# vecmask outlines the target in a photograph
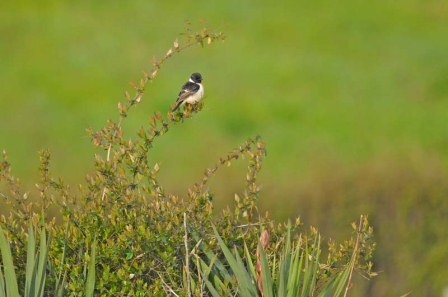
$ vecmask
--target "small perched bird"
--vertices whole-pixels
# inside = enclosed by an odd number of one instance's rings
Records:
[[[203,98],[204,94],[204,89],[201,83],[202,81],[202,77],[200,73],[193,73],[190,78],[182,87],[181,91],[179,92],[175,107],[172,110],[172,112],[176,111],[182,104],[186,103],[191,104],[195,104],[199,102]]]

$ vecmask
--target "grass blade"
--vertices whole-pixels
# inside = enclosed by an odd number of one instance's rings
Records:
[[[215,286],[209,281],[207,276],[204,274],[203,273],[203,278],[206,285],[209,291],[213,297],[221,297],[221,296],[215,288]]]
[[[95,270],[96,258],[95,260],[96,254],[96,241],[93,242],[92,248],[90,257],[88,270],[87,274],[87,278],[85,296],[88,297],[92,297],[94,296],[95,276]]]
[[[286,240],[284,249],[283,254],[280,259],[278,275],[277,281],[278,283],[278,287],[277,296],[287,296],[288,288],[288,282],[290,274],[288,273],[290,269],[291,265],[291,243],[290,239],[291,225],[288,221],[288,226]]]
[[[6,297],[5,286],[5,282],[2,270],[2,268],[0,265],[0,297]]]
[[[252,262],[250,253],[247,246],[245,242],[244,243],[244,250],[245,252],[246,262],[252,276],[255,278],[256,273],[255,270],[254,266]]]
[[[311,270],[313,274],[310,286],[311,285],[309,292],[310,296],[313,296],[316,284],[317,274],[319,270],[319,260],[321,251],[320,248],[320,235],[317,235],[317,244],[316,246],[316,241],[314,242],[313,249],[314,249],[313,254],[312,268]]]
[[[266,297],[274,297],[273,292],[273,282],[271,274],[269,267],[268,260],[265,252],[260,242],[259,244],[259,248],[261,264],[261,273],[263,284],[263,296]]]
[[[318,262],[318,258],[320,254],[320,236],[316,236],[313,243],[311,247],[313,251],[310,253],[308,245],[306,245],[305,250],[305,271],[302,289],[302,297],[312,296],[314,290],[315,284],[314,284],[319,267]]]
[[[300,280],[301,275],[303,255],[300,251],[302,244],[302,237],[299,237],[299,239],[297,245],[295,246],[295,250],[293,255],[292,266],[291,266],[289,271],[288,290],[288,296],[292,296],[295,297],[299,295],[299,291],[301,279]]]
[[[242,261],[237,252],[235,254],[235,258],[220,236],[217,231],[215,227],[213,226],[214,233],[223,252],[225,257],[237,279],[240,290],[242,296],[249,296],[258,297],[258,291],[253,282],[251,277],[246,270]]]
[[[326,284],[325,285],[322,289],[318,296],[318,297],[322,297],[331,296],[335,297],[338,295],[333,295],[330,293],[334,290],[333,289],[339,281],[344,271],[341,271]]]
[[[44,295],[44,291],[46,279],[46,269],[48,249],[47,248],[47,242],[46,231],[44,226],[42,226],[40,241],[39,255],[38,262],[37,271],[35,271],[35,283],[34,287],[38,289],[32,294],[37,297],[38,296],[42,297]]]
[[[345,287],[345,285],[348,280],[349,274],[351,270],[351,265],[348,265],[346,269],[341,273],[340,278],[338,276],[338,279],[334,285],[336,288],[334,296],[336,297],[341,295]]]
[[[4,266],[5,287],[7,296],[19,296],[19,292],[18,287],[16,275],[14,269],[13,261],[9,243],[6,238],[1,227],[0,228],[0,249],[2,257],[3,266]]]
[[[201,242],[200,247],[201,249],[205,254],[208,260],[209,260],[210,266],[212,270],[210,273],[212,277],[217,278],[219,273],[223,278],[223,280],[227,281],[231,283],[232,277],[228,270],[218,258],[218,256],[211,251],[206,249],[205,245]],[[199,238],[196,233],[193,232],[192,235],[195,240],[199,240]]]
[[[242,292],[245,292],[243,296],[258,296],[258,291],[255,285],[255,283],[252,277],[246,269],[242,259],[241,258],[238,252],[236,247],[234,247],[235,257],[236,260],[238,264],[238,275],[234,272],[237,278],[237,280]]]
[[[55,287],[55,296],[60,297],[62,297],[65,284],[66,272],[64,269],[64,265],[66,249],[66,242],[64,242],[63,250],[60,263],[61,263],[60,271],[56,280]]]
[[[34,279],[35,257],[35,253],[36,247],[34,231],[32,225],[33,224],[30,224],[28,232],[27,258],[26,267],[25,291],[25,296],[31,296],[31,292],[34,291]]]

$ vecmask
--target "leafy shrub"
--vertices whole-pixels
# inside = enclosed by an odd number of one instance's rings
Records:
[[[10,215],[1,217],[1,223],[5,228],[15,254],[19,280],[25,278],[26,255],[24,226],[42,221],[41,213],[48,213],[53,209],[60,211],[62,223],[52,219],[45,224],[52,240],[48,248],[49,272],[48,286],[50,292],[60,285],[60,271],[64,271],[64,289],[71,296],[84,296],[86,282],[94,276],[86,274],[88,263],[95,263],[95,296],[164,296],[168,294],[182,296],[202,296],[207,294],[200,267],[189,259],[194,254],[197,260],[208,261],[210,253],[223,260],[211,226],[215,225],[227,245],[236,247],[239,253],[245,248],[247,260],[252,256],[249,252],[257,249],[260,228],[268,229],[272,239],[267,249],[271,256],[269,260],[275,268],[275,260],[281,253],[281,243],[285,241],[287,227],[283,224],[275,225],[273,221],[258,212],[257,205],[259,190],[257,178],[265,153],[264,144],[259,137],[250,139],[230,152],[205,172],[202,179],[190,187],[184,198],[166,192],[158,179],[159,164],[149,162],[148,154],[157,138],[165,134],[176,125],[188,120],[201,110],[202,106],[186,106],[183,111],[169,112],[164,116],[158,112],[151,117],[149,126],[140,128],[135,139],[125,138],[122,128],[122,122],[129,114],[130,110],[141,102],[148,83],[153,81],[166,61],[186,49],[196,44],[207,45],[224,38],[221,33],[212,33],[206,29],[196,32],[188,29],[182,42],[176,41],[161,58],[153,62],[153,70],[146,72],[140,82],[133,84],[134,94],[125,93],[126,101],[118,104],[119,117],[117,121],[110,120],[106,127],[98,131],[87,130],[94,145],[105,151],[105,156],[95,155],[95,170],[75,192],[60,179],[53,178],[50,173],[50,155],[48,151],[41,151],[40,182],[36,185],[39,197],[34,202],[29,199],[30,193],[22,191],[17,179],[13,177],[6,153],[0,165],[0,181],[4,182],[10,192],[1,193],[9,207]],[[359,246],[355,237],[341,245],[330,242],[326,252],[327,262],[316,267],[316,282],[335,278],[344,267],[358,268],[370,275],[371,265],[369,261],[373,247],[370,238],[371,229],[359,231],[369,238]],[[245,192],[235,196],[236,205],[233,210],[228,209],[219,214],[213,213],[213,195],[207,187],[209,179],[223,166],[230,166],[235,160],[248,158]],[[318,238],[317,230],[312,229],[308,236],[298,220],[291,230],[301,238]],[[228,288],[235,284],[235,279],[227,279]],[[355,253],[363,256],[352,260]],[[300,250],[307,247],[306,243]]]
[[[45,291],[47,275],[47,260],[49,245],[47,241],[45,226],[41,228],[39,248],[36,253],[36,242],[34,228],[30,224],[27,235],[28,239],[27,248],[26,266],[25,271],[25,281],[24,296],[28,297],[47,296],[51,293]],[[0,226],[0,246],[1,256],[4,272],[0,267],[0,297],[19,297],[19,288],[13,262],[10,246],[3,233],[3,230]],[[88,271],[87,280],[85,288],[85,296],[89,297],[93,295],[94,291],[95,273],[95,245],[93,245],[88,265]],[[58,296],[63,296],[64,290],[65,276],[61,268],[59,273],[51,295]]]
[[[273,261],[271,270],[265,249],[269,246],[269,234],[267,230],[262,231],[256,255],[256,266],[253,265],[250,252],[245,244],[246,265],[236,250],[234,257],[214,226],[214,233],[232,271],[228,271],[221,263],[215,261],[218,257],[214,256],[212,265],[217,267],[216,271],[210,270],[202,259],[200,269],[207,271],[203,275],[206,284],[210,292],[214,297],[225,296],[233,296],[237,293],[241,296],[280,296],[284,297],[303,296],[340,296],[347,293],[351,284],[352,273],[358,261],[360,246],[365,245],[370,239],[372,232],[366,219],[362,215],[358,226],[354,226],[357,234],[352,256],[349,262],[337,272],[333,271],[327,276],[328,270],[322,267],[330,267],[335,263],[322,264],[320,258],[322,252],[320,235],[316,232],[312,233],[312,237],[300,237],[291,244],[291,227],[288,223],[286,236],[284,237],[283,250],[279,253],[280,259],[278,266]],[[234,275],[234,280],[230,287],[225,286],[223,280],[228,279],[230,275]],[[328,260],[335,259],[331,255]]]

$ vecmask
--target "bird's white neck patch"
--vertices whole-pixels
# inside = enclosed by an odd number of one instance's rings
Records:
[[[195,83],[190,77],[189,82],[194,83]]]

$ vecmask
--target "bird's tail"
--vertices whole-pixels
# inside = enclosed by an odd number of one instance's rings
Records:
[[[183,102],[184,101],[180,100],[178,101],[177,101],[175,106],[172,110],[172,112],[174,112],[180,107]]]

